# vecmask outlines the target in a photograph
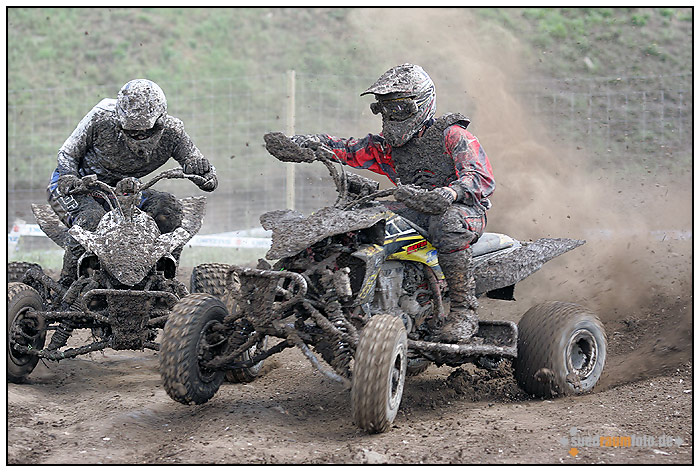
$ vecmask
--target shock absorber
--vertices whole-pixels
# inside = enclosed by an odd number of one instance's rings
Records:
[[[88,279],[80,280],[71,287],[65,294],[63,298],[62,306],[63,310],[82,311],[79,295],[84,287],[88,286],[97,285],[95,282]],[[55,350],[65,346],[75,327],[74,323],[68,319],[64,319],[59,324],[54,333],[48,346],[48,350]]]
[[[55,350],[60,348],[66,345],[67,341],[71,335],[74,328],[73,324],[68,320],[63,320],[59,325],[54,332],[51,338],[51,340],[48,346],[48,350]]]

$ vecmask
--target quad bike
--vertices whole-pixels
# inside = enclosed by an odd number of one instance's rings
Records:
[[[339,193],[336,203],[307,216],[291,210],[269,212],[261,216],[262,227],[272,230],[272,244],[266,259],[277,260],[273,266],[261,259],[256,268],[221,265],[218,270],[223,297],[200,294],[187,295],[176,304],[164,330],[160,359],[164,388],[174,400],[186,404],[207,402],[218,390],[227,370],[243,372],[283,349],[296,346],[322,374],[350,388],[355,425],[371,433],[387,431],[394,420],[400,404],[406,376],[424,371],[430,364],[457,366],[470,362],[494,370],[502,360],[513,360],[516,380],[527,393],[542,397],[589,392],[600,378],[606,355],[606,337],[599,319],[585,308],[571,303],[551,302],[531,307],[518,324],[508,321],[479,321],[478,333],[465,344],[438,343],[433,338],[448,313],[449,293],[437,260],[437,251],[427,240],[425,230],[387,209],[377,198],[391,194],[393,190],[378,190],[377,182],[337,170],[330,150],[319,145],[314,151],[300,148],[278,132],[264,136],[268,151],[284,162],[320,161],[329,169]],[[547,238],[524,243],[502,234],[485,233],[473,247],[477,296],[513,300],[514,285],[540,268],[547,261],[581,245],[585,241]],[[240,356],[254,346],[256,350],[245,360]],[[262,344],[266,337],[278,339],[278,343]]]
[[[163,328],[171,309],[179,299],[188,293],[187,287],[175,279],[178,261],[174,255],[200,230],[205,210],[205,197],[190,197],[180,200],[183,206],[182,224],[172,232],[161,234],[154,219],[137,207],[141,198],[141,192],[163,179],[187,178],[197,183],[201,176],[184,174],[181,167],[161,172],[146,184],[136,183],[136,187],[118,197],[115,189],[100,181],[93,175],[83,177],[79,186],[69,194],[88,193],[102,197],[110,207],[93,233],[75,224],[68,230],[48,204],[31,206],[40,227],[48,237],[68,251],[67,239],[70,234],[85,250],[79,258],[75,280],[67,287],[49,277],[37,263],[13,262],[8,265],[8,331],[7,376],[10,382],[23,382],[41,359],[56,361],[107,348],[118,350],[160,349],[155,341],[159,328]],[[74,329],[92,329],[93,342],[79,347],[63,349]],[[46,347],[47,332],[53,332]]]

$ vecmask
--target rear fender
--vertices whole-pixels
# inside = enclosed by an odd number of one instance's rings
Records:
[[[501,251],[490,254],[480,260],[474,259],[474,275],[476,283],[476,295],[479,296],[485,293],[509,287],[524,279],[541,268],[544,263],[577,247],[583,245],[586,241],[562,238],[542,238],[530,243],[522,243],[522,246]]]

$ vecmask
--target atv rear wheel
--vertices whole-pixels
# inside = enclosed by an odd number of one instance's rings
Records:
[[[379,433],[388,430],[395,418],[401,401],[407,368],[407,335],[403,322],[399,318],[389,315],[377,315],[372,317],[364,328],[356,352],[352,380],[351,397],[354,419],[357,426],[371,433]]]
[[[14,261],[7,264],[7,282],[22,282],[24,274],[31,268],[37,268],[41,271],[42,269],[40,265],[35,263],[26,262],[20,261]]]
[[[225,374],[223,370],[209,370],[201,364],[226,353],[228,344],[225,332],[221,330],[223,320],[227,313],[226,308],[220,300],[208,294],[193,293],[179,300],[173,308],[164,328],[159,356],[160,360],[160,371],[164,388],[171,398],[183,404],[203,404],[214,396],[223,382]]]
[[[41,297],[35,289],[19,282],[9,282],[8,287],[7,323],[8,329],[7,366],[7,378],[10,382],[17,383],[23,382],[36,366],[39,358],[33,354],[20,352],[13,346],[17,344],[35,350],[43,349],[46,337],[45,322],[41,316],[34,314],[35,311],[41,311],[43,306]]]
[[[515,376],[518,383],[527,393],[539,397],[548,397],[586,393],[591,391],[600,378],[606,359],[606,336],[601,322],[595,315],[585,308],[576,304],[560,302],[547,302],[533,307],[524,314],[518,325],[518,355],[514,362]]]

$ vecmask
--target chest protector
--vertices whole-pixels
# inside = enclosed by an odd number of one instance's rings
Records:
[[[426,130],[422,137],[414,137],[400,147],[392,148],[392,157],[395,168],[402,184],[413,184],[426,189],[447,186],[457,179],[454,161],[445,148],[445,140],[444,131],[452,125],[457,124],[465,128],[469,125],[470,120],[461,114],[451,113],[436,119],[433,125]]]

